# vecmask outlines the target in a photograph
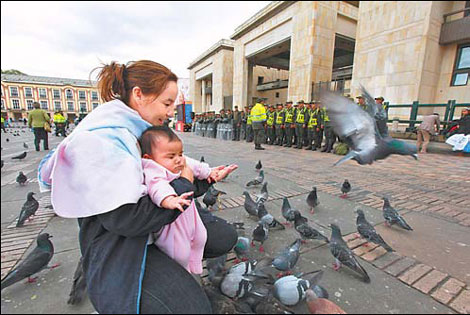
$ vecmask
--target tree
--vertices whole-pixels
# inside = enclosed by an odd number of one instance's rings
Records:
[[[22,75],[26,75],[26,74],[18,70],[12,69],[8,70],[1,70],[1,73],[4,74],[13,74]]]

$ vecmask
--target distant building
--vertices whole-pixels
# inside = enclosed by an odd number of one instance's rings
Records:
[[[33,109],[32,103],[36,101],[41,104],[41,108],[46,110],[50,115],[55,112],[61,110],[69,121],[73,120],[81,114],[83,115],[90,112],[102,103],[96,86],[96,82],[92,82],[85,80],[23,75],[5,74],[1,74],[1,115],[11,117],[17,121],[21,118],[27,118],[27,112]]]

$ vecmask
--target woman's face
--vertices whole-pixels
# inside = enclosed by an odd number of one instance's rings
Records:
[[[130,102],[130,106],[139,113],[140,116],[146,121],[155,126],[163,125],[164,121],[174,116],[175,104],[174,105],[178,92],[177,82],[169,81],[165,89],[156,99],[154,95],[143,95],[141,90],[137,86],[133,90],[133,98]]]

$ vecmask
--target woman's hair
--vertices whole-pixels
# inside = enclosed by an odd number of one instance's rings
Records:
[[[139,139],[139,143],[142,151],[142,155],[147,154],[151,155],[152,151],[152,145],[154,144],[157,137],[162,137],[168,140],[168,142],[181,141],[181,139],[167,126],[152,126],[148,128],[144,131]]]
[[[166,67],[158,63],[148,60],[141,60],[134,62],[130,62],[126,65],[117,63],[113,61],[111,64],[96,68],[92,72],[98,69],[102,69],[98,75],[98,89],[102,99],[106,102],[110,101],[114,99],[118,99],[129,105],[129,101],[132,89],[137,86],[141,89],[144,95],[160,95],[166,87],[169,81],[177,82],[177,76]]]

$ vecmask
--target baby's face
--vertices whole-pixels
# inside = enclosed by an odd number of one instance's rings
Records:
[[[173,173],[177,173],[183,170],[185,164],[185,160],[183,156],[183,146],[181,141],[175,141],[169,142],[168,139],[163,138],[163,139],[154,140],[154,144],[152,148],[152,154],[151,159],[167,169],[168,170]]]

